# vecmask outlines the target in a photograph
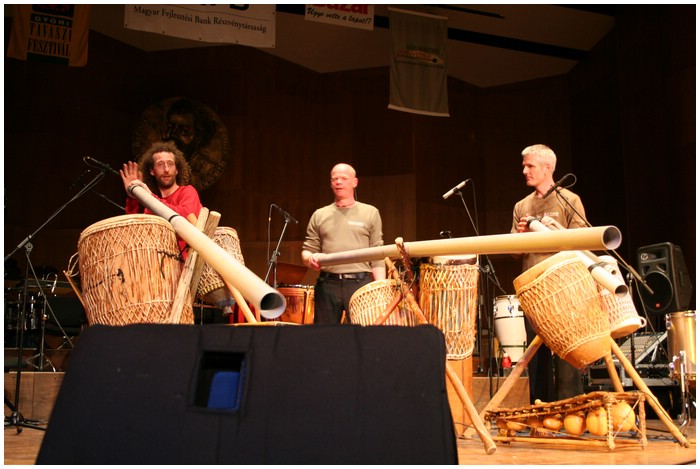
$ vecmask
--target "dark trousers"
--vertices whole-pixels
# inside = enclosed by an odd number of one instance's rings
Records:
[[[539,399],[544,402],[552,402],[558,400],[566,399],[583,394],[583,385],[581,373],[577,368],[555,354],[543,343],[528,364],[528,368],[530,391],[530,403],[534,404],[535,399]],[[532,342],[536,334],[532,329],[528,320],[526,320],[526,328],[528,343]]]
[[[373,281],[372,275],[369,275],[362,279],[339,279],[318,277],[314,291],[314,324],[340,324],[344,310],[349,316],[349,301],[353,294],[361,287]]]

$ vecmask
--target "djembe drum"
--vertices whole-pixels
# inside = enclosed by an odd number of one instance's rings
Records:
[[[232,294],[226,287],[222,278],[209,264],[205,262],[197,289],[197,294],[206,301],[222,308],[224,314],[232,314],[232,308],[235,304]],[[212,238],[214,242],[228,253],[232,255],[240,264],[245,265],[240,246],[240,242],[236,230],[230,227],[225,227],[221,226],[216,228],[215,232]]]
[[[586,266],[575,253],[565,251],[554,255],[537,264],[516,278],[513,282],[524,312],[533,329],[544,343],[560,357],[575,367],[580,369],[610,353],[610,325],[607,313],[603,310],[595,283]]]
[[[428,322],[439,328],[445,334],[447,354],[447,359],[458,360],[471,356],[474,347],[476,331],[476,321],[479,269],[475,255],[447,257],[433,257],[429,263],[420,264],[419,297],[419,305]]]
[[[169,223],[156,215],[135,214],[113,217],[93,224],[81,233],[78,243],[78,259],[85,310],[89,325],[101,324],[108,325],[127,325],[137,323],[166,323],[170,315],[181,271],[181,264],[176,234]],[[195,323],[191,305],[186,305],[179,322],[189,324]]]
[[[359,288],[351,297],[348,305],[350,322],[364,326],[368,326],[373,325],[395,298],[396,294],[401,292],[400,286],[397,281],[390,279],[376,280]],[[398,306],[382,325],[411,326],[415,326],[417,323],[414,313],[404,306],[403,301]]]

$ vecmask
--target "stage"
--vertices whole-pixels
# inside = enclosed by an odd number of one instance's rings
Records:
[[[684,432],[690,447],[684,447],[677,442],[664,425],[651,414],[646,419],[647,446],[643,447],[634,445],[619,445],[613,450],[603,447],[588,447],[534,443],[523,441],[507,443],[496,442],[496,451],[487,455],[483,442],[477,437],[464,437],[456,420],[457,446],[459,465],[495,465],[518,464],[543,465],[581,465],[585,464],[616,465],[667,465],[696,464],[695,431],[694,418]],[[20,409],[26,423],[46,429],[54,401],[60,387],[64,372],[21,372]],[[6,420],[4,442],[5,453],[4,459],[5,465],[34,465],[46,431],[9,424]],[[488,379],[476,377],[471,384],[473,399],[476,409],[481,411],[491,392]],[[16,372],[5,373],[5,397],[14,403],[14,393],[16,382]],[[110,422],[95,423],[95,431],[99,431],[99,427]],[[4,414],[9,417],[10,411],[6,405]],[[491,429],[492,436],[497,433]]]

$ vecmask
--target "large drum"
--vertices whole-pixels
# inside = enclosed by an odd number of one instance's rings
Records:
[[[680,381],[682,367],[685,371],[685,379],[694,382],[696,379],[696,313],[693,309],[688,311],[676,312],[665,315],[667,333],[668,355],[671,362],[671,377]],[[681,352],[684,352],[685,359],[681,360]]]
[[[235,304],[232,294],[225,285],[222,277],[205,261],[197,289],[197,294],[206,301],[222,308],[225,314],[232,314],[232,308]],[[235,229],[228,227],[217,227],[212,238],[216,244],[234,257],[240,264],[245,265],[240,246],[240,241]]]
[[[278,319],[278,321],[299,324],[314,324],[314,287],[305,285],[280,285],[277,289],[286,299],[286,309]]]
[[[613,293],[603,286],[596,282],[603,309],[607,312],[611,330],[611,337],[616,338],[622,338],[636,331],[640,328],[646,326],[646,320],[639,316],[637,312],[632,298],[629,292],[620,297]],[[616,259],[611,256],[599,256],[599,258],[604,264],[604,268],[618,279],[624,283],[624,280],[620,272]]]
[[[397,293],[401,292],[399,283],[391,279],[386,279],[382,280],[376,280],[359,288],[351,297],[348,305],[350,321],[353,324],[358,324],[364,326],[369,326],[374,324],[391,304]],[[417,322],[414,313],[401,301],[398,306],[382,325],[411,326],[415,326]]]
[[[78,243],[78,256],[82,293],[85,304],[85,310],[89,325],[101,324],[108,325],[127,325],[137,323],[161,323],[169,320],[178,282],[182,270],[176,233],[169,223],[155,215],[136,214],[118,216],[101,221],[90,226],[81,233]],[[179,322],[194,324],[194,316],[191,305],[186,305]]]
[[[511,359],[513,363],[517,362],[523,355],[527,347],[527,337],[524,313],[519,301],[515,295],[504,295],[498,296],[494,299],[494,321],[495,333],[499,343],[499,349],[506,353]]]
[[[479,269],[475,255],[449,257],[432,257],[429,263],[422,263],[420,267],[419,294],[419,305],[428,322],[439,328],[445,334],[447,359],[458,360],[471,356],[475,344]]]
[[[547,346],[560,357],[579,369],[583,368],[610,353],[610,326],[607,313],[603,310],[595,283],[586,266],[575,253],[565,251],[554,255],[537,264],[519,276],[514,281],[514,285],[525,314],[533,329]]]

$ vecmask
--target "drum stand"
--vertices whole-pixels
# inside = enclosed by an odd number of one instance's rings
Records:
[[[628,376],[632,377],[635,386],[646,395],[648,403],[654,410],[660,419],[680,444],[685,447],[690,446],[686,438],[674,424],[655,396],[647,386],[611,336],[609,340],[612,352],[623,366]],[[541,339],[538,334],[532,341],[519,361],[502,386],[478,416],[483,421],[487,412],[496,409],[506,397],[542,343]],[[611,353],[606,353],[605,359],[610,377],[616,392],[624,392],[623,387],[613,363]]]
[[[691,417],[691,411],[690,406],[691,402],[695,408],[695,402],[692,398],[692,394],[690,390],[690,383],[688,379],[687,368],[687,358],[685,350],[680,350],[678,359],[679,357],[680,370],[678,370],[680,378],[679,384],[681,391],[683,412],[680,417],[682,420],[681,424],[679,428],[687,436],[687,429],[690,423]]]
[[[388,257],[384,260],[389,274],[400,283],[401,289],[387,309],[374,323],[374,325],[382,324],[391,315],[393,311],[403,299],[408,302],[417,319],[420,324],[428,324],[428,321],[416,301],[412,290],[409,285],[413,285],[413,271],[410,264],[410,260],[404,248],[402,239],[397,237],[396,244],[402,258],[405,273],[407,277],[407,282],[404,282],[400,277],[391,260]],[[446,362],[445,367],[447,377],[455,389],[476,431],[483,443],[487,454],[493,454],[496,450],[495,444],[485,427],[476,409],[470,399],[467,392],[456,373]]]

